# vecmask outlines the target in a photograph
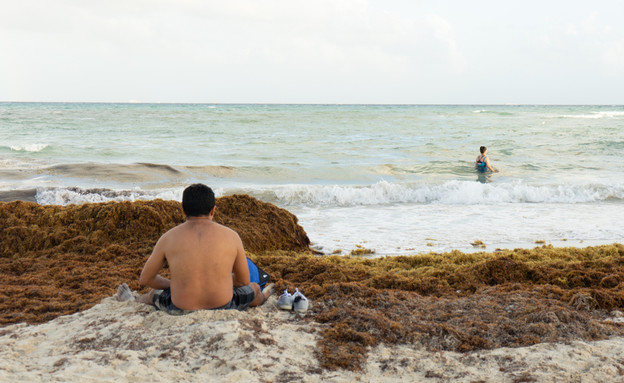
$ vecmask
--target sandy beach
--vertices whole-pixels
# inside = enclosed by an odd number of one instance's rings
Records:
[[[277,293],[297,287],[313,302],[305,315],[278,310],[275,295],[263,306],[245,312],[201,311],[184,316],[170,316],[141,303],[116,299],[117,286],[126,282],[136,295],[146,291],[138,285],[137,277],[159,234],[184,220],[178,203],[171,201],[148,201],[60,206],[43,206],[27,202],[0,203],[0,273],[3,277],[0,292],[0,382],[75,381],[95,382],[122,381],[378,382],[382,381],[484,382],[624,382],[624,319],[624,246],[619,244],[582,248],[555,248],[551,246],[490,252],[429,254],[385,257],[319,255],[310,250],[308,238],[292,213],[246,195],[219,198],[217,220],[238,230],[250,257],[271,276]]]
[[[149,381],[158,382],[184,381],[193,382],[326,382],[392,382],[396,381],[435,382],[614,382],[624,381],[624,339],[620,337],[602,341],[557,343],[544,343],[528,347],[497,349],[464,353],[427,350],[420,344],[396,346],[379,345],[371,349],[363,369],[359,371],[322,370],[316,355],[321,326],[305,320],[297,314],[278,310],[274,296],[265,306],[244,312],[222,311],[203,311],[180,317],[173,317],[136,302],[120,302],[111,296],[91,309],[34,326],[19,324],[7,326],[0,330],[0,380],[8,382],[121,382]]]

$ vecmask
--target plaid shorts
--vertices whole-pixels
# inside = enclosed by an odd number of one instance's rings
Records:
[[[223,306],[211,310],[222,310],[235,309],[241,311],[243,311],[249,308],[255,296],[255,293],[253,289],[250,285],[239,287],[234,287],[232,300]],[[183,315],[196,311],[198,310],[184,310],[179,308],[174,305],[171,299],[171,291],[169,287],[167,289],[158,291],[154,294],[152,302],[156,309],[163,311],[171,315]]]

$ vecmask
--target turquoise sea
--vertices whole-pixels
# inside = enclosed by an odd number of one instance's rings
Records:
[[[376,250],[376,254],[407,254],[457,249],[470,252],[473,241],[482,240],[492,252],[497,248],[534,247],[537,240],[556,245],[580,246],[624,241],[624,106],[349,105],[104,104],[57,103],[0,103],[0,200],[23,199],[45,204],[60,204],[161,198],[180,200],[184,186],[198,181],[212,186],[219,195],[246,193],[294,212],[316,248],[328,254],[338,249],[346,253],[360,246]],[[487,145],[492,164],[499,172],[485,176],[475,172],[474,163],[480,145]]]

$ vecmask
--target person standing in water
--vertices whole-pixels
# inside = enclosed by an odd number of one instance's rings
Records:
[[[485,146],[481,146],[480,149],[480,153],[481,153],[476,159],[476,167],[478,171],[484,172],[488,169],[493,172],[497,172],[496,171],[491,165],[489,159],[487,155],[487,149]]]

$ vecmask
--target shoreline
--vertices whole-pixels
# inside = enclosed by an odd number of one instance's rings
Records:
[[[430,250],[414,251],[408,247],[402,248],[392,252],[378,252],[374,247],[364,242],[360,244],[356,243],[352,248],[333,250],[326,250],[312,242],[311,249],[318,254],[327,255],[350,255],[374,258],[389,256],[420,256],[430,254],[442,254],[457,251],[468,254],[483,252],[497,252],[523,249],[528,250],[545,246],[552,246],[556,248],[563,248],[570,247],[583,248],[624,243],[622,239],[609,240],[605,239],[589,239],[573,240],[561,239],[549,240],[541,238],[536,238],[532,241],[520,241],[497,243],[483,243],[476,237],[473,243],[468,243],[462,247],[445,247],[440,250]],[[35,198],[37,189],[24,189],[20,190],[0,191],[0,203],[7,203],[19,201],[30,202],[43,206],[57,206],[55,205],[40,205]],[[436,239],[426,238],[420,241],[431,242],[433,246],[437,241]],[[94,202],[82,202],[74,205],[86,205]],[[155,199],[138,199],[136,201],[152,201]],[[96,203],[108,203],[106,202],[95,202]]]

